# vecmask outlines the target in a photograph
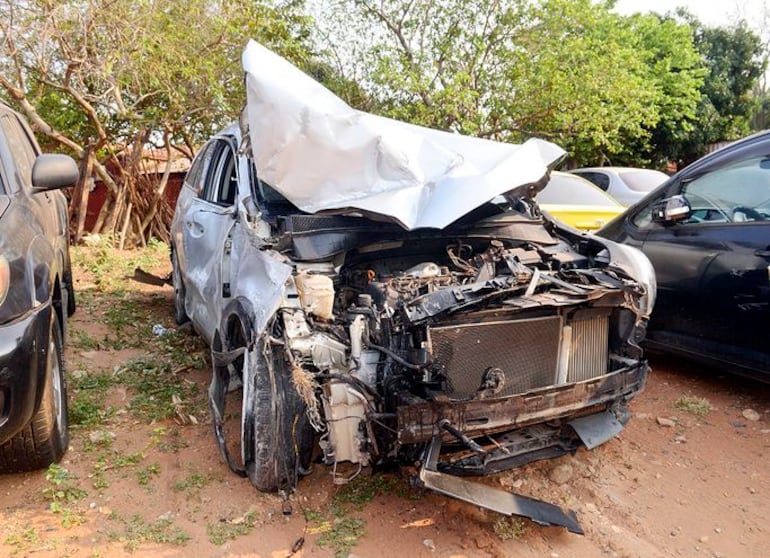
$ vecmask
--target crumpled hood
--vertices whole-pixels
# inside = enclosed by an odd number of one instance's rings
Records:
[[[507,192],[524,194],[529,184],[538,182],[565,153],[561,148],[547,141],[532,139],[520,145],[502,143],[425,128],[355,110],[317,82],[282,58],[251,40],[243,53],[247,99],[245,114],[252,153],[260,178],[302,210],[311,213],[329,210],[379,215],[408,229],[444,227],[495,197]]]

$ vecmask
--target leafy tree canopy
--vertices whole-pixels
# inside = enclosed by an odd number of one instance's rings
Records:
[[[514,142],[533,136],[550,138],[567,148],[578,163],[617,162],[647,162],[653,155],[655,134],[674,133],[696,110],[703,73],[689,25],[652,16],[623,17],[610,11],[614,2],[583,0],[441,0],[420,3],[409,0],[348,0],[327,5],[318,21],[321,43],[340,73],[359,83],[375,100],[380,113],[420,124]]]

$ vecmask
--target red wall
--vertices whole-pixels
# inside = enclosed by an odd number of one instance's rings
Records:
[[[88,232],[92,230],[101,209],[105,201],[107,193],[107,190],[102,181],[96,181],[94,189],[89,193],[89,197],[85,222],[85,231]],[[186,173],[171,173],[164,193],[164,197],[173,210],[174,208]]]

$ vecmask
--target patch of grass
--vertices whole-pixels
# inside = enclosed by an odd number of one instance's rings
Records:
[[[304,509],[303,512],[304,517],[307,522],[314,522],[319,523],[324,521],[325,517],[323,513],[317,510],[308,509]]]
[[[145,456],[142,450],[128,454],[124,455],[118,455],[114,458],[113,463],[113,468],[119,469],[127,467],[138,464],[143,460]]]
[[[137,417],[151,422],[188,414],[191,409],[198,413],[206,406],[199,385],[186,379],[181,371],[173,371],[169,365],[156,359],[139,358],[126,363],[117,369],[116,374],[124,385],[130,388],[134,394],[129,405],[130,410]]]
[[[504,541],[521,539],[526,532],[526,523],[523,519],[515,517],[500,517],[493,523],[493,531],[500,539]]]
[[[87,333],[88,332],[72,329],[68,341],[69,345],[75,349],[79,350],[88,351],[99,349],[99,344],[98,340]]]
[[[240,536],[246,535],[252,531],[257,522],[257,516],[256,512],[250,511],[242,516],[232,519],[223,519],[216,523],[211,523],[207,524],[207,534],[211,543],[219,546],[230,540],[233,540]]]
[[[674,407],[678,409],[695,415],[702,418],[708,415],[711,411],[713,409],[708,399],[702,398],[695,396],[686,395],[682,396],[674,402]]]
[[[200,336],[182,331],[176,330],[172,330],[163,335],[155,337],[155,344],[163,358],[171,362],[175,368],[201,369],[208,367],[208,347],[205,342]]]
[[[149,485],[151,478],[160,474],[160,466],[156,464],[152,464],[142,469],[140,469],[135,472],[137,477],[138,482],[141,486],[145,486]]]
[[[132,552],[136,550],[140,544],[148,542],[162,544],[183,545],[190,539],[189,535],[173,523],[171,519],[161,517],[151,522],[146,521],[137,514],[126,520],[114,514],[109,518],[122,524],[124,530],[117,532],[109,532],[109,538],[122,542],[127,550]]]
[[[377,496],[384,493],[391,493],[396,492],[401,482],[397,478],[379,474],[369,477],[359,476],[350,482],[340,487],[333,497],[333,501],[338,504],[350,504],[360,509],[367,503],[371,502]]]
[[[358,542],[361,537],[365,534],[365,526],[363,520],[349,517],[343,517],[322,523],[319,527],[310,531],[320,534],[317,542],[319,546],[332,549],[336,558],[346,558],[352,549]]]
[[[192,472],[184,479],[176,482],[173,487],[173,490],[184,493],[189,495],[202,489],[212,480],[210,476],[206,474],[197,472]]]
[[[30,555],[32,550],[36,552],[44,550],[54,550],[54,544],[49,541],[43,542],[37,530],[33,526],[28,528],[14,532],[7,536],[4,542],[5,545],[15,548],[11,551],[11,556],[15,556],[19,554],[26,556]]]
[[[398,494],[402,484],[398,478],[384,475],[376,475],[369,477],[358,477],[339,488],[333,497],[331,506],[328,511],[307,510],[303,511],[307,522],[313,524],[309,530],[310,534],[319,534],[318,542],[319,546],[330,548],[337,557],[347,557],[351,550],[358,542],[365,532],[365,522],[361,519],[350,516],[351,511],[363,509],[365,505],[372,501],[379,495],[386,493],[394,493]]]
[[[113,415],[114,411],[103,407],[103,403],[110,388],[117,383],[117,379],[111,374],[103,373],[93,373],[80,370],[70,374],[69,382],[71,397],[69,408],[69,422],[71,426],[91,427],[103,424]]]
[[[118,292],[126,289],[127,285],[126,277],[131,277],[135,268],[140,267],[147,270],[167,264],[169,257],[169,248],[165,243],[153,240],[142,250],[118,252],[114,238],[108,235],[100,236],[93,235],[86,238],[86,246],[71,246],[72,263],[79,269],[90,275],[98,289],[103,292]]]
[[[113,295],[103,314],[102,321],[110,328],[110,333],[104,336],[103,345],[107,348],[118,350],[129,348],[142,347],[147,343],[147,339],[151,333],[151,325],[154,319],[154,309],[143,305],[130,291]]]
[[[71,506],[88,494],[76,484],[76,477],[58,464],[51,464],[45,474],[45,478],[48,484],[43,490],[44,496],[50,501],[49,508],[52,512],[61,516],[62,526],[68,527],[86,522],[83,513]]]
[[[43,494],[52,502],[72,503],[78,501],[86,496],[86,492],[78,487],[74,482],[78,479],[66,469],[57,464],[51,464],[48,468],[45,474],[45,478],[48,484],[43,490]]]

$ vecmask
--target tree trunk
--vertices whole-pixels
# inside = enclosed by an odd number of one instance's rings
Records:
[[[80,177],[72,198],[70,212],[72,216],[71,221],[74,221],[74,230],[73,241],[76,245],[81,241],[83,234],[87,210],[90,191],[90,184],[92,184],[93,156],[92,148],[88,147],[84,152],[80,167]]]

